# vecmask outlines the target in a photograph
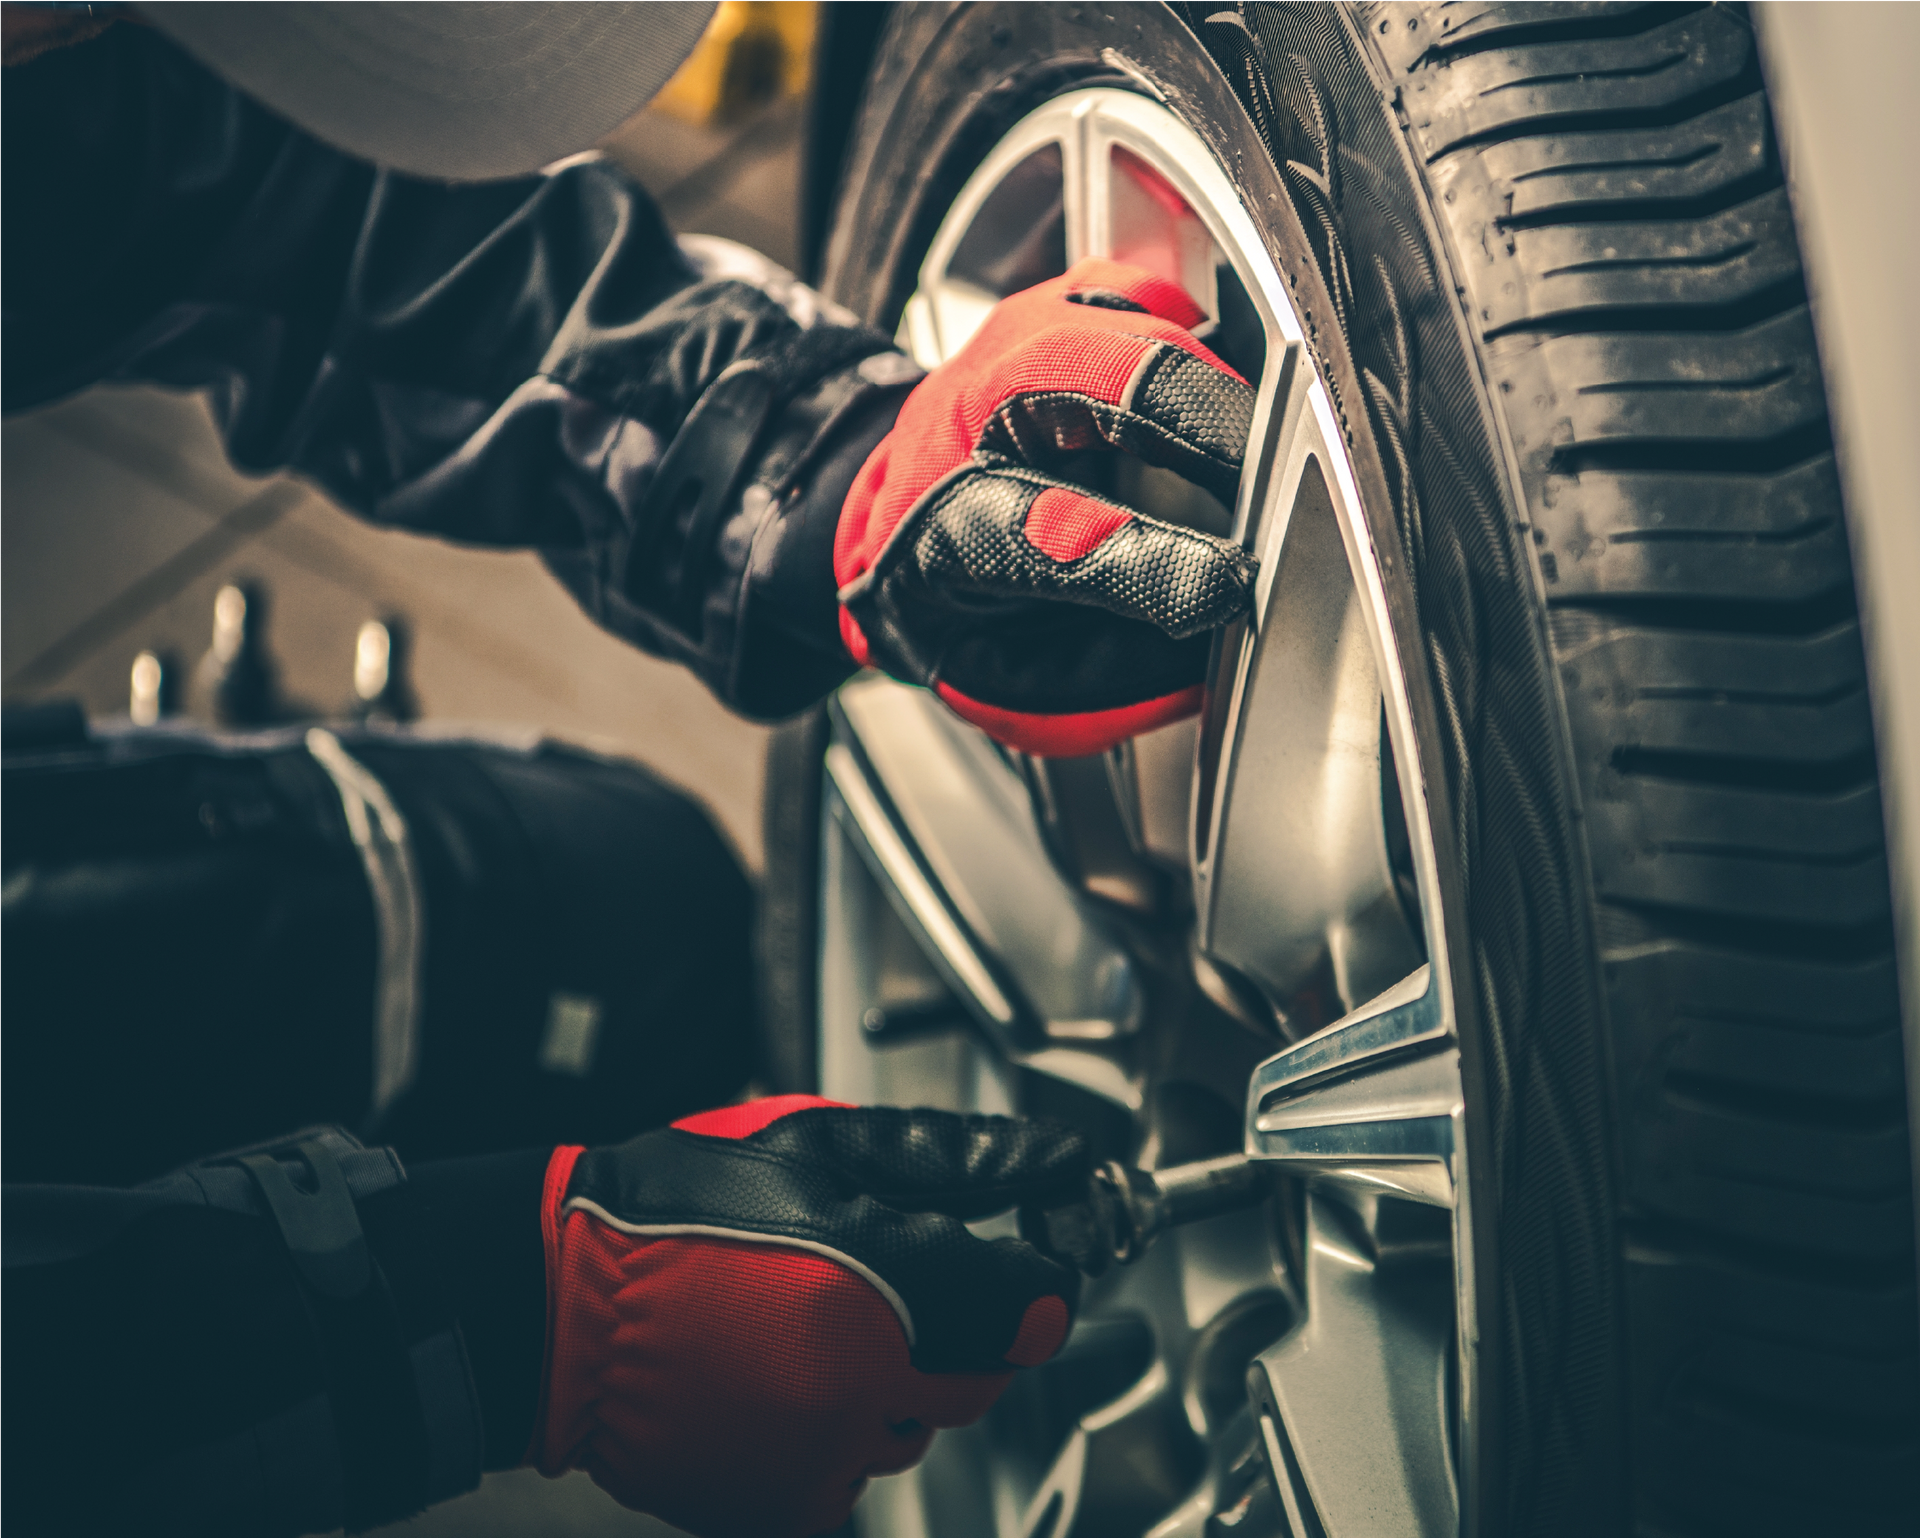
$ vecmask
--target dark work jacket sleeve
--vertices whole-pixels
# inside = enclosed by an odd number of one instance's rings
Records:
[[[320,1129],[203,1162],[136,1189],[10,1186],[4,1196],[4,1527],[18,1533],[249,1535],[258,1538],[364,1528],[404,1517],[477,1484],[482,1469],[521,1462],[538,1404],[546,1314],[539,1199],[547,1151],[448,1161],[407,1174],[390,1150],[365,1150],[335,1129]]]
[[[292,470],[316,482],[344,507],[375,521],[469,543],[536,548],[594,619],[640,646],[687,663],[736,710],[768,718],[803,708],[852,670],[838,640],[830,552],[840,501],[864,457],[885,433],[918,372],[883,339],[747,249],[707,238],[674,239],[635,180],[592,157],[540,177],[451,186],[384,173],[320,144],[223,84],[150,29],[124,24],[5,72],[4,407],[18,411],[107,379],[206,390],[233,462],[250,471]]]

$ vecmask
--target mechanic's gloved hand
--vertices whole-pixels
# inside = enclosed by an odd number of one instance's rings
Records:
[[[808,1096],[784,1096],[700,1114],[611,1149],[557,1149],[548,1170],[543,1208],[549,1303],[547,1394],[534,1436],[534,1457],[545,1474],[581,1467],[618,1500],[706,1538],[802,1538],[843,1524],[869,1477],[910,1467],[924,1452],[936,1428],[976,1421],[1009,1383],[1012,1368],[1045,1361],[1067,1337],[1079,1276],[1018,1239],[977,1240],[963,1223],[1024,1203],[1066,1200],[1086,1189],[1091,1157],[1081,1136],[1056,1124],[934,1111],[847,1107]]]
[[[1115,448],[1179,473],[1231,507],[1251,419],[1254,390],[1187,331],[1204,314],[1177,285],[1139,269],[1089,258],[1064,275],[1002,301],[963,350],[920,383],[854,482],[841,513],[834,550],[843,640],[856,660],[936,690],[955,711],[1006,744],[1042,755],[1087,754],[1198,710],[1211,630],[1241,614],[1251,599],[1253,563],[1236,545],[1113,504],[1050,473],[1078,453]]]

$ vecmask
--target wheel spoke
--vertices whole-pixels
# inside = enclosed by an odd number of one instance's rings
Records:
[[[1458,1056],[1431,984],[1431,969],[1423,966],[1397,986],[1324,1031],[1267,1060],[1254,1073],[1247,1098],[1247,1150],[1322,1183],[1337,1183],[1365,1191],[1386,1191],[1430,1205],[1453,1206],[1461,1097]]]
[[[1251,1376],[1269,1460],[1294,1533],[1366,1534],[1373,1538],[1452,1538],[1458,1531],[1458,1498],[1448,1441],[1450,1421],[1447,1375],[1452,1316],[1443,1291],[1420,1285],[1421,1259],[1402,1260],[1383,1250],[1359,1216],[1324,1195],[1308,1196],[1305,1229],[1308,1317],[1298,1329],[1257,1357]]]
[[[1226,702],[1207,723],[1216,773],[1196,786],[1194,882],[1200,946],[1283,998],[1295,993],[1324,956],[1330,956],[1339,997],[1369,999],[1420,964],[1425,946],[1409,915],[1386,856],[1384,759],[1386,641],[1355,555],[1365,551],[1323,419],[1324,391],[1316,381],[1276,450],[1284,456],[1274,480],[1274,508],[1254,530],[1261,561],[1254,622],[1216,676],[1214,699]]]
[[[1163,1359],[1156,1358],[1143,1376],[1121,1397],[1080,1417],[1027,1506],[1021,1525],[1021,1538],[1073,1538],[1125,1529],[1130,1514],[1141,1509],[1163,1509],[1183,1493],[1193,1478],[1196,1449],[1175,1382]]]
[[[1059,128],[1063,157],[1063,181],[1065,196],[1067,265],[1105,250],[1105,199],[1095,183],[1094,167],[1099,155],[1092,141],[1091,111],[1071,109],[1061,114]]]
[[[1063,880],[1040,839],[1024,784],[980,734],[958,723],[930,693],[876,678],[849,685],[836,700],[835,739],[827,755],[830,817],[944,981],[1012,1062],[1080,1087],[1131,1111],[1140,1105],[1140,1090],[1114,1051],[1138,1030],[1146,1008],[1136,966],[1108,920]]]

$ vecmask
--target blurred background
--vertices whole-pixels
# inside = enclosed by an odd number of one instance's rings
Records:
[[[229,467],[200,398],[148,389],[102,388],[5,422],[0,447],[0,675],[8,704],[72,697],[92,716],[127,715],[141,653],[163,664],[156,699],[152,666],[142,670],[152,706],[205,714],[190,677],[212,644],[217,593],[232,584],[250,592],[249,644],[264,648],[282,705],[323,717],[346,715],[354,702],[356,638],[365,621],[387,621],[397,638],[394,694],[411,697],[423,722],[528,729],[640,760],[708,804],[752,871],[761,867],[759,814],[765,730],[727,715],[689,675],[607,636],[584,617],[532,554],[463,548],[363,524],[299,481],[249,479]],[[622,129],[609,151],[643,180],[676,230],[729,237],[798,267],[801,160],[818,6],[724,2],[697,51],[651,106]]]
[[[75,698],[92,717],[181,712],[206,717],[210,703],[192,678],[213,646],[217,607],[231,639],[237,621],[270,669],[278,708],[321,717],[347,717],[369,692],[425,723],[546,734],[642,762],[707,805],[754,873],[762,866],[759,822],[766,730],[728,715],[689,675],[599,632],[530,554],[468,549],[367,526],[295,479],[248,479],[229,467],[200,398],[145,389],[102,388],[5,422],[0,439],[0,671],[8,704]],[[802,161],[819,6],[727,1],[694,55],[656,101],[619,133],[609,152],[643,180],[676,230],[734,238],[795,269],[801,264]],[[579,1473],[554,1482],[525,1471],[489,1476],[479,1492],[386,1531],[418,1538],[543,1534],[543,1538],[670,1537],[673,1530],[617,1507]],[[383,691],[379,634],[360,635],[369,622],[386,624],[392,656]]]

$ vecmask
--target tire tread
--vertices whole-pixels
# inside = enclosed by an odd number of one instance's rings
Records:
[[[1641,1530],[1666,1536],[1828,1530],[1847,1511],[1863,1533],[1912,1506],[1919,1428],[1910,1165],[1886,858],[1865,667],[1827,413],[1790,211],[1748,22],[1732,7],[1368,5],[1360,13],[1399,87],[1399,110],[1453,253],[1462,300],[1517,459],[1583,802],[1607,989],[1624,1190],[1635,1503]]]

